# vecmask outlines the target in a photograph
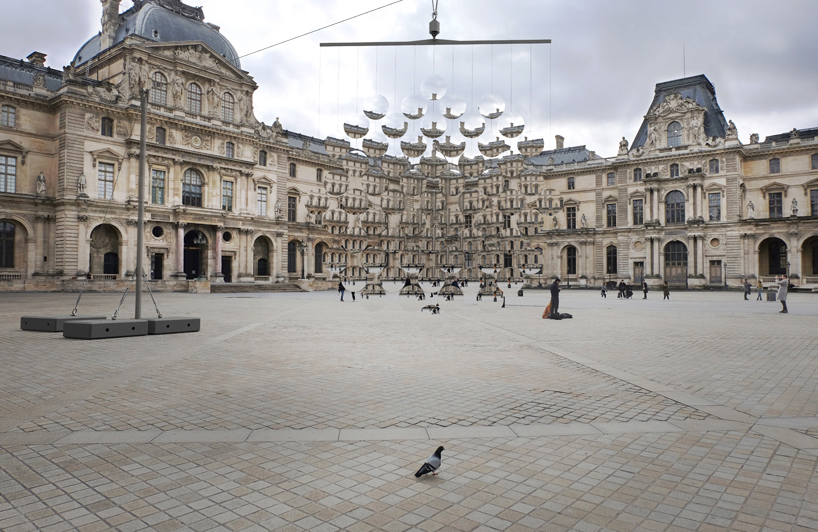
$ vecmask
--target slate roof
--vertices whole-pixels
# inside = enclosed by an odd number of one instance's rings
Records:
[[[16,59],[5,56],[0,56],[0,80],[3,80],[30,86],[33,85],[34,78],[37,73],[45,74],[46,88],[51,91],[57,91],[62,86],[63,80],[63,73],[48,67],[43,67],[34,65],[21,59]]]
[[[587,149],[585,145],[577,146],[559,149],[543,151],[544,152],[527,160],[531,163],[538,166],[543,166],[548,165],[548,159],[553,157],[555,165],[578,162],[584,162],[593,159],[591,151]]]
[[[791,137],[791,132],[784,133],[767,136],[762,144],[777,142],[787,142]],[[802,140],[812,139],[813,138],[818,137],[818,128],[809,128],[807,129],[801,129],[797,130],[799,135]]]

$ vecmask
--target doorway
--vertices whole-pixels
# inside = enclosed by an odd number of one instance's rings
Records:
[[[710,269],[709,277],[710,279],[710,284],[715,285],[722,285],[722,260],[712,260],[708,263],[710,264],[709,270]]]
[[[159,280],[163,279],[163,273],[164,253],[156,253],[151,256],[151,279],[155,280]]]
[[[205,263],[204,258],[206,257],[207,245],[207,240],[204,234],[198,230],[193,230],[188,232],[184,239],[184,271],[188,280],[199,278],[206,278]]]
[[[221,268],[223,276],[224,283],[232,283],[232,256],[221,256]]]
[[[687,280],[688,258],[688,251],[686,246],[682,242],[676,241],[671,241],[665,247],[665,263],[664,274],[665,280],[669,285],[680,286],[686,286]]]
[[[644,262],[634,262],[634,283],[641,286],[644,279]]]

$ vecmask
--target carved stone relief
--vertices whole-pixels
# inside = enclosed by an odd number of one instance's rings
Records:
[[[94,114],[86,114],[86,129],[89,131],[98,132],[101,127],[101,120],[99,116]]]

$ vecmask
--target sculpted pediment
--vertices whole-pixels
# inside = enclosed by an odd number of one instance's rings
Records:
[[[243,81],[253,81],[248,75],[204,43],[191,41],[169,45],[164,43],[158,44],[149,44],[145,45],[152,53],[213,71],[217,71],[226,76]]]
[[[672,115],[684,115],[691,111],[705,111],[706,109],[698,104],[691,98],[682,97],[679,93],[674,93],[667,96],[663,101],[652,108],[648,113],[646,118],[659,118],[668,117]]]

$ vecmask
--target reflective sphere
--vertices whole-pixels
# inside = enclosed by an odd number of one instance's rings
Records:
[[[500,117],[503,113],[505,109],[505,101],[501,96],[494,94],[488,94],[480,98],[478,105],[478,109],[481,115],[489,119],[495,119]]]
[[[354,113],[345,119],[343,125],[345,133],[352,139],[359,139],[366,135],[369,129],[369,120],[363,112],[357,112],[359,113]]]
[[[420,87],[421,93],[426,99],[434,101],[439,100],[445,96],[447,89],[446,83],[443,77],[439,75],[430,75],[423,80]]]
[[[428,108],[427,101],[419,94],[413,94],[404,98],[401,104],[401,111],[405,117],[414,120],[418,119],[424,116]]]
[[[479,115],[474,113],[470,113],[460,119],[460,131],[463,136],[467,138],[478,138],[485,130],[485,119]]]
[[[366,98],[363,103],[363,112],[370,120],[380,120],[388,113],[389,107],[389,102],[383,95],[375,94]]]
[[[408,123],[404,115],[396,112],[387,114],[381,126],[383,132],[388,138],[395,139],[401,138],[408,130]]]
[[[516,113],[512,113],[508,114],[504,114],[499,121],[499,128],[500,134],[507,138],[514,138],[523,133],[525,126],[525,121],[523,117]]]
[[[446,120],[441,116],[434,116],[431,114],[427,114],[420,122],[420,129],[422,134],[428,138],[436,139],[442,136],[446,132],[447,124]]]
[[[443,116],[449,119],[458,119],[465,113],[467,106],[465,99],[458,95],[452,94],[445,98],[445,100],[441,102],[441,105],[444,109]]]

